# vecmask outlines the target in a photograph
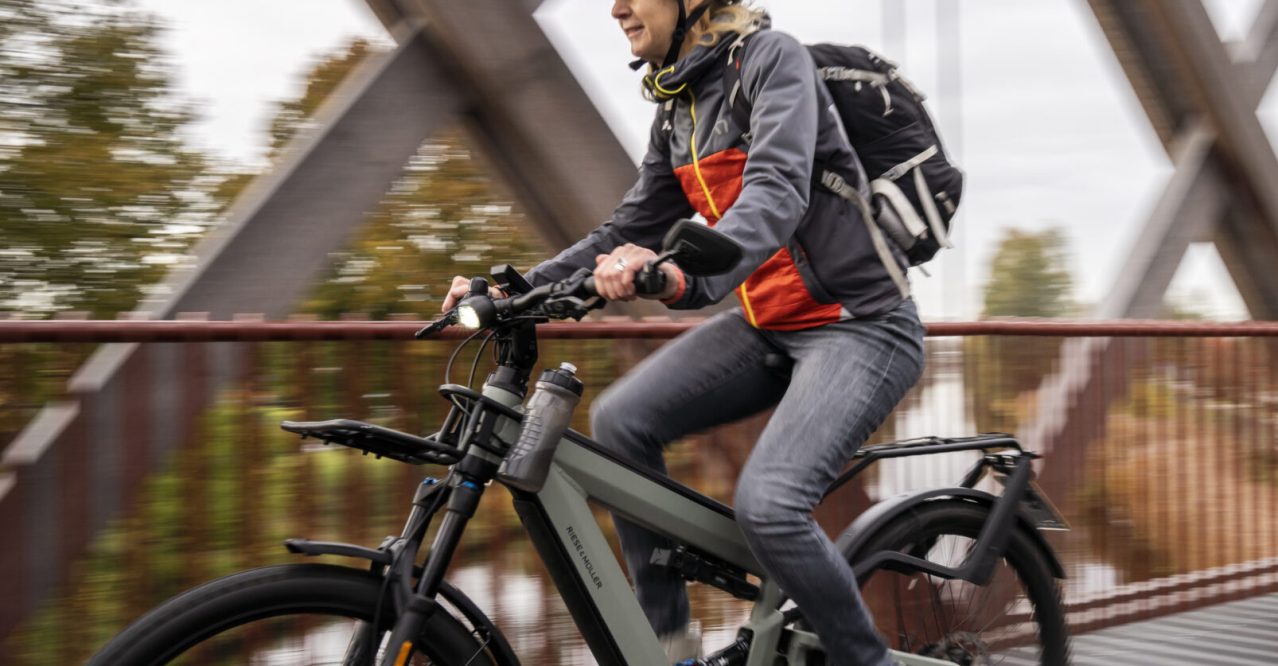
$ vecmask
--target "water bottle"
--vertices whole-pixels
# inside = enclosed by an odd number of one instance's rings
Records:
[[[535,384],[535,389],[528,401],[520,435],[515,445],[499,469],[498,478],[509,486],[533,493],[540,491],[544,484],[556,449],[568,426],[575,408],[580,401],[584,385],[575,375],[576,367],[564,362],[558,369],[545,369]]]

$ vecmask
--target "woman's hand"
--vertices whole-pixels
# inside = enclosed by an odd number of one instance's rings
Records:
[[[452,309],[459,301],[464,299],[470,293],[470,279],[459,275],[454,277],[451,285],[441,308],[441,312],[446,312]],[[506,294],[496,287],[489,287],[489,296],[494,299],[504,298]]]
[[[597,265],[593,275],[597,293],[608,301],[632,301],[638,295],[634,286],[635,277],[648,262],[656,259],[658,254],[648,249],[630,243],[615,248],[610,254],[597,255],[596,260]],[[673,296],[678,286],[679,277],[677,268],[668,262],[660,265],[660,270],[667,275],[666,288],[661,294],[643,295],[644,298],[665,300]]]

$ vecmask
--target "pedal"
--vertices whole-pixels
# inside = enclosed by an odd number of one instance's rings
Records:
[[[699,582],[710,585],[740,599],[752,601],[758,598],[759,588],[748,581],[744,570],[726,564],[712,558],[689,551],[686,547],[681,546],[674,549],[654,549],[650,562],[676,570],[685,580]]]

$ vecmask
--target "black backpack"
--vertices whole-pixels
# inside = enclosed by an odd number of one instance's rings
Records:
[[[869,205],[857,189],[849,185],[841,175],[818,164],[814,167],[814,179],[822,186],[856,203],[877,224],[870,227],[877,249],[895,279],[899,275],[880,236],[886,235],[901,249],[912,266],[931,260],[941,247],[950,248],[949,229],[961,197],[964,173],[948,160],[936,128],[923,105],[925,97],[900,74],[895,64],[863,47],[820,44],[807,47],[837,107],[843,127],[864,168],[870,184],[873,202]],[[739,69],[741,54],[749,40],[747,35],[734,44],[724,70],[724,86],[736,125],[748,132],[751,103],[740,93]]]

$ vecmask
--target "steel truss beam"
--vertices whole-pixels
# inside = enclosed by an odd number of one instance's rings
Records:
[[[1271,184],[1278,181],[1278,162],[1255,113],[1278,66],[1278,1],[1266,0],[1246,41],[1231,49],[1238,60],[1230,60],[1199,0],[1088,0],[1177,170],[1142,232],[1129,260],[1096,313],[1099,318],[1152,317],[1161,313],[1163,297],[1189,243],[1217,238],[1228,226],[1234,236],[1243,228],[1256,244],[1278,251],[1278,192]],[[1255,294],[1274,292],[1277,286],[1264,269],[1245,264],[1235,274],[1240,291]],[[1245,201],[1267,221],[1268,232],[1254,225],[1236,222],[1236,215],[1227,215],[1229,202]],[[1254,297],[1246,302],[1256,318],[1278,318],[1272,299]]]
[[[1160,317],[1165,293],[1191,242],[1214,240],[1253,318],[1278,320],[1278,279],[1270,268],[1278,249],[1278,162],[1255,112],[1278,68],[1278,0],[1265,1],[1244,43],[1222,45],[1201,0],[1088,0],[1091,7],[1176,169],[1109,293],[1095,313],[1101,319]],[[1140,349],[1111,340],[1072,341],[1063,346],[1058,372],[1044,381],[1039,394],[1040,413],[1017,430],[1031,447],[1052,454],[1042,476],[1044,484],[1059,494],[1075,480],[1082,451],[1105,431],[1104,406],[1125,393],[1128,370],[1140,357]]]

